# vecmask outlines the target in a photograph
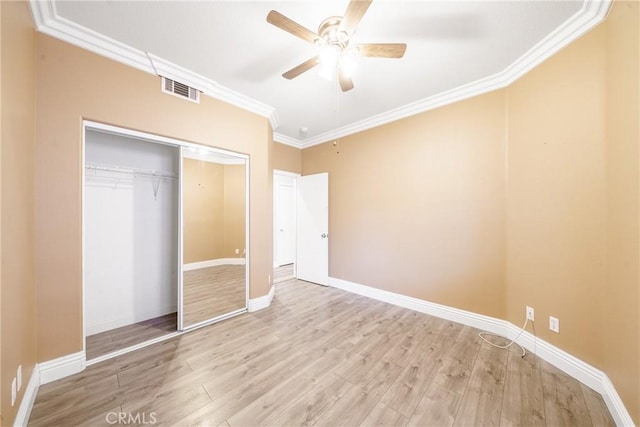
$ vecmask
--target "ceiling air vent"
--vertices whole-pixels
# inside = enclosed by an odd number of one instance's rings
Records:
[[[200,93],[198,89],[194,88],[182,83],[169,79],[165,77],[162,77],[162,91],[194,102],[199,103]]]

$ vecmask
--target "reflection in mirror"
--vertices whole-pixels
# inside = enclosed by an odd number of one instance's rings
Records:
[[[183,305],[182,310],[183,328],[191,326],[246,308],[246,168],[245,159],[211,151],[184,149],[182,173],[183,197]]]

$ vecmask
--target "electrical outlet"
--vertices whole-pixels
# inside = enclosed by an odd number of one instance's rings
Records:
[[[235,254],[239,254],[239,252],[240,254],[239,249],[235,249]]]
[[[533,321],[534,321],[534,308],[530,307],[531,306],[526,306],[526,316],[528,320]]]
[[[559,333],[559,319],[552,316],[549,316],[549,329],[557,333]]]
[[[17,374],[16,379],[17,377],[17,391],[20,391],[22,386],[22,367],[23,366],[19,365],[17,370]]]
[[[271,284],[271,275],[268,275],[268,284]]]
[[[14,406],[17,396],[17,382],[15,376],[14,378],[11,385],[11,406]]]

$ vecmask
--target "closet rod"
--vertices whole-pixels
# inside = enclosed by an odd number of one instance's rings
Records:
[[[86,162],[85,165],[85,170],[91,170],[127,174],[137,176],[144,176],[169,179],[177,179],[178,175],[172,172],[159,171],[150,169],[134,168],[113,165],[94,163]]]

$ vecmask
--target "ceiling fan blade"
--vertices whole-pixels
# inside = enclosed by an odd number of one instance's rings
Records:
[[[360,22],[365,13],[371,4],[372,0],[351,0],[349,4],[345,13],[344,18],[341,25],[341,30],[346,31],[350,36],[353,32]]]
[[[341,88],[343,92],[346,92],[354,88],[353,82],[351,78],[344,72],[342,68],[339,68],[338,73],[338,78]]]
[[[282,76],[285,78],[290,80],[311,69],[319,64],[319,60],[318,56],[314,56],[314,57],[302,63],[286,72]]]
[[[274,10],[271,10],[267,16],[267,22],[304,40],[313,44],[316,40],[320,38],[317,34],[306,28],[296,22]]]
[[[366,57],[396,58],[402,58],[405,53],[407,44],[402,43],[382,43],[378,44],[362,44],[356,45],[359,54]]]

